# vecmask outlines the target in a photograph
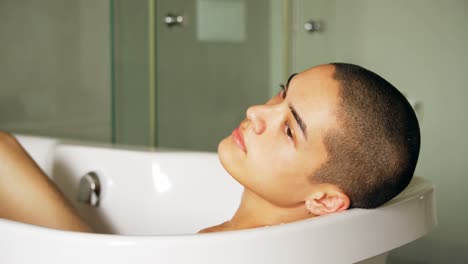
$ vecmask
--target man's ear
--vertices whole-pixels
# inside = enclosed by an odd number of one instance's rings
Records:
[[[349,197],[337,188],[330,188],[325,190],[321,190],[311,193],[307,198],[305,202],[306,208],[311,214],[318,215],[325,215],[331,213],[343,211],[349,208],[350,202]]]

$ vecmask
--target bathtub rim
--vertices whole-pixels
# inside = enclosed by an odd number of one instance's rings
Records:
[[[0,218],[0,229],[7,228],[21,229],[26,232],[33,232],[39,235],[42,234],[50,236],[54,236],[71,238],[72,236],[78,238],[97,238],[104,242],[115,242],[116,239],[124,243],[132,243],[148,241],[155,241],[171,239],[172,240],[185,239],[216,239],[214,238],[235,239],[238,237],[259,236],[279,232],[279,233],[297,230],[302,230],[305,228],[319,228],[330,224],[330,223],[343,221],[357,217],[362,217],[366,215],[375,213],[376,211],[389,210],[394,207],[402,206],[402,204],[410,200],[421,199],[434,193],[434,185],[424,178],[418,177],[414,177],[423,182],[418,191],[418,198],[410,193],[400,197],[395,197],[396,201],[391,201],[387,204],[375,209],[368,209],[354,208],[345,211],[317,217],[276,225],[239,230],[204,233],[176,234],[172,235],[137,235],[115,234],[90,233],[61,230],[30,224]],[[437,220],[434,219],[434,228],[437,224]],[[345,218],[342,214],[346,214]]]

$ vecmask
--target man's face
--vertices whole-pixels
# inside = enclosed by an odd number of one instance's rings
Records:
[[[312,187],[308,179],[328,158],[323,139],[328,129],[334,126],[336,122],[335,111],[338,100],[338,82],[333,79],[334,65],[322,65],[310,69],[293,77],[290,81],[285,93],[280,93],[265,104],[248,107],[246,118],[232,134],[221,141],[218,147],[218,154],[223,167],[239,182],[246,188],[272,203],[283,206],[292,206],[303,202]]]

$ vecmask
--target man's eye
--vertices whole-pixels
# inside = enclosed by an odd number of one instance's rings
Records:
[[[280,93],[280,97],[283,99],[285,99],[286,95],[285,91],[281,91]]]
[[[293,134],[291,129],[288,123],[286,123],[285,126],[285,134],[291,139],[293,139]]]
[[[286,97],[286,88],[282,83],[280,86],[281,88],[280,95],[282,99],[285,99]]]

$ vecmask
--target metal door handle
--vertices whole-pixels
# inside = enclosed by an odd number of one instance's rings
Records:
[[[304,24],[304,29],[308,32],[310,33],[320,31],[321,27],[321,23],[320,23],[316,21],[310,20]]]
[[[181,26],[183,21],[183,16],[180,15],[176,15],[169,13],[165,16],[164,21],[164,22],[168,27],[177,26],[177,25]]]

